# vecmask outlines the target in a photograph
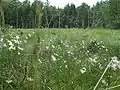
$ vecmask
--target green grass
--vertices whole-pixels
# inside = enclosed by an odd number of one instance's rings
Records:
[[[1,58],[0,67],[0,86],[1,90],[93,90],[107,66],[111,60],[112,59],[117,62],[112,62],[102,78],[100,82],[95,90],[105,90],[108,88],[119,85],[120,83],[120,67],[119,69],[120,61],[119,63],[120,55],[120,31],[118,30],[114,30],[96,29],[90,30],[76,29],[72,28],[74,29],[44,29],[36,30],[32,29],[26,30],[28,29],[20,30],[24,33],[21,37],[20,34],[17,30],[12,30],[4,36],[2,34],[1,38],[4,38],[4,43],[7,43],[7,47],[4,47],[0,49]],[[22,44],[15,44],[13,45],[17,48],[14,50],[9,51],[8,48],[9,48],[9,44],[7,40],[5,39],[8,39],[13,42],[12,40],[13,40],[16,35],[19,35],[20,37],[19,41],[22,41],[22,42]],[[24,50],[19,50],[18,46],[24,48]],[[119,90],[120,87],[116,88],[113,90]],[[6,80],[11,80],[11,82],[7,82]],[[23,42],[25,40],[28,42],[26,43]],[[111,66],[116,65],[114,68]],[[18,52],[20,52],[19,56]],[[29,35],[30,33],[31,37]]]

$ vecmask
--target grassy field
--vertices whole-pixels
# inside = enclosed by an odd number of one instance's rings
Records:
[[[118,30],[92,29],[94,30],[72,29],[46,29],[36,30],[28,29],[30,30],[24,29],[26,30],[12,30],[7,33],[0,36],[0,90],[120,90],[120,60],[119,62],[120,56],[120,31]]]

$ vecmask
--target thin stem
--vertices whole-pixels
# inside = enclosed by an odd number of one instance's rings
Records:
[[[112,60],[111,60],[105,69],[103,73],[96,84],[93,90],[97,90],[96,89],[98,86],[100,82],[105,74],[109,67],[112,62]]]
[[[113,86],[106,89],[107,90],[114,89],[118,87],[120,87],[120,85],[115,85],[117,86]]]

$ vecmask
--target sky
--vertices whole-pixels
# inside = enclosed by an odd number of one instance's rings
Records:
[[[96,4],[97,1],[102,1],[100,0],[47,0],[49,1],[51,5],[62,8],[69,3],[73,3],[77,6],[81,5],[83,2],[87,3],[88,5],[93,6],[95,4]],[[46,0],[42,0],[40,1],[46,2]],[[35,0],[30,0],[32,2]],[[25,0],[21,0],[19,1],[23,1]]]

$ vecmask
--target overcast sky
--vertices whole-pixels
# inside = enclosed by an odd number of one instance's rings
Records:
[[[80,4],[84,2],[91,6],[95,4],[96,4],[97,1],[102,1],[100,0],[49,0],[50,4],[54,6],[58,7],[58,6],[62,8],[67,4],[69,3],[73,3],[77,6],[82,5]],[[46,2],[46,0],[42,0],[40,1]],[[30,0],[32,2],[35,0]],[[19,1],[23,1],[25,0],[21,0]]]

